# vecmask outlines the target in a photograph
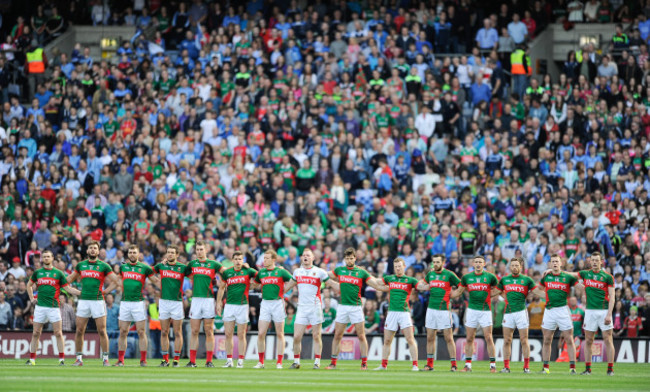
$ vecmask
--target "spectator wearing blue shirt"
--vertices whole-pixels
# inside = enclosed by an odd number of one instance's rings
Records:
[[[435,44],[436,52],[441,53],[448,53],[450,49],[450,40],[452,25],[451,23],[447,21],[447,16],[445,11],[441,11],[438,21],[434,22],[435,38]]]
[[[36,154],[38,150],[36,141],[32,137],[31,139],[31,134],[30,130],[25,130],[24,137],[19,141],[18,145],[18,149],[25,147],[27,150],[27,154],[30,159],[33,159]]]
[[[230,24],[235,24],[239,25],[240,23],[240,17],[234,13],[236,12],[235,11],[233,7],[229,7],[228,11],[228,15],[225,16],[223,20],[222,25],[224,27],[226,27]]]
[[[491,26],[491,22],[489,18],[484,19],[484,27],[478,30],[476,37],[476,41],[477,45],[480,49],[485,50],[494,48],[498,41],[498,34],[496,29]]]
[[[508,33],[516,44],[520,44],[524,42],[528,35],[528,30],[525,24],[521,22],[519,14],[514,13],[513,18],[513,22],[509,23],[507,27]]]
[[[488,85],[483,83],[483,74],[478,74],[475,79],[475,83],[471,84],[470,91],[473,105],[476,106],[479,102],[483,101],[488,102],[491,100],[491,90]]]
[[[49,102],[50,98],[54,95],[52,91],[46,89],[44,85],[39,85],[38,90],[35,94],[34,97],[38,100],[39,108],[43,108]],[[28,114],[29,116],[29,112],[28,110]]]
[[[194,35],[191,31],[187,31],[185,39],[180,43],[179,48],[180,51],[186,50],[190,58],[194,60],[198,58],[199,54],[199,49],[196,40],[194,39]]]
[[[640,20],[638,24],[638,28],[642,39],[646,42],[650,36],[650,20],[648,19],[647,18],[645,14],[641,13],[639,16]]]
[[[445,254],[445,256],[448,260],[450,257],[452,252],[458,251],[458,246],[456,238],[450,235],[450,231],[449,226],[443,225],[441,228],[441,233],[434,239],[431,251],[432,254]]]

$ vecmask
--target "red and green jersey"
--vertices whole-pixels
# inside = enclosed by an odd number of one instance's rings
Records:
[[[233,266],[223,271],[222,276],[227,286],[226,300],[226,304],[240,305],[249,304],[248,298],[250,283],[251,279],[255,278],[257,271],[250,268],[243,268],[237,271]]]
[[[30,280],[36,284],[37,296],[37,305],[44,307],[59,308],[59,301],[60,289],[67,285],[67,278],[63,272],[55,268],[48,269],[44,268],[40,268],[31,275]]]
[[[102,288],[103,288],[105,278],[113,272],[110,266],[103,261],[99,260],[91,261],[86,259],[76,265],[75,270],[81,277],[81,295],[79,299],[86,300],[103,300]]]
[[[452,287],[459,285],[461,281],[455,273],[443,268],[439,273],[433,270],[428,272],[424,279],[425,282],[429,285],[430,289],[429,303],[428,308],[438,310],[449,310],[449,303]]]
[[[173,265],[160,263],[154,266],[155,272],[159,274],[161,279],[161,299],[173,301],[181,301],[183,296],[183,282],[188,269],[187,265],[177,262]]]
[[[585,287],[587,302],[586,309],[590,309],[599,310],[608,309],[609,299],[609,287],[614,287],[614,279],[610,274],[603,270],[596,273],[591,270],[579,271],[579,275],[582,279]]]
[[[409,303],[409,299],[413,289],[414,289],[418,282],[417,278],[406,276],[399,277],[395,275],[389,275],[384,277],[383,278],[383,282],[389,287],[389,311],[402,312],[406,312],[410,311]]]
[[[128,262],[120,265],[120,274],[122,278],[123,286],[122,301],[131,302],[138,302],[143,301],[142,290],[143,290],[146,279],[154,274],[154,270],[148,265],[141,262],[134,264]]]
[[[576,336],[580,336],[582,333],[582,327],[585,314],[584,310],[578,307],[574,308],[576,309],[570,309],[570,313],[573,325],[573,333],[574,337]]]
[[[471,309],[481,311],[486,311],[491,310],[491,294],[492,288],[497,287],[498,283],[496,276],[486,271],[479,274],[472,272],[464,275],[461,279],[460,285],[466,289],[469,293],[469,299],[468,308]]]
[[[265,268],[259,271],[254,277],[254,281],[262,285],[262,300],[275,300],[283,298],[284,292],[284,283],[290,281],[293,275],[283,268],[276,267],[271,270]]]
[[[371,279],[371,275],[365,270],[356,267],[350,268],[344,266],[340,267],[337,267],[333,272],[338,279],[340,285],[341,297],[341,304],[351,306],[361,306],[361,296],[363,284],[364,283]]]
[[[503,277],[498,284],[498,288],[503,292],[505,299],[505,313],[512,313],[522,311],[526,309],[526,298],[530,291],[534,289],[536,284],[533,279],[525,275],[510,275]]]
[[[571,287],[575,285],[578,281],[575,277],[564,272],[561,272],[557,275],[550,273],[542,278],[538,286],[546,289],[546,309],[549,309],[567,306],[567,300]]]
[[[213,284],[217,273],[220,273],[223,268],[221,264],[213,260],[208,260],[200,261],[196,259],[189,262],[186,269],[186,275],[192,277],[193,283],[193,297],[208,298],[214,298],[213,289]]]

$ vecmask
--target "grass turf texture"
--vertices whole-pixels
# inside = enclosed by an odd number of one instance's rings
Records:
[[[82,368],[73,367],[74,357],[69,357],[65,367],[59,367],[57,359],[38,359],[34,367],[24,365],[25,360],[0,360],[0,391],[96,391],[100,390],[123,391],[154,391],[171,390],[212,391],[216,390],[239,391],[263,390],[268,391],[387,391],[431,391],[431,387],[462,391],[537,391],[560,390],[583,391],[648,391],[650,383],[650,364],[615,364],[615,377],[606,376],[606,363],[594,363],[592,376],[569,375],[568,363],[552,363],[550,375],[534,374],[541,369],[541,363],[531,363],[532,374],[522,374],[523,363],[511,362],[512,374],[490,374],[488,362],[474,362],[472,374],[449,373],[449,361],[436,362],[436,370],[432,372],[411,372],[411,363],[407,361],[393,361],[389,363],[389,371],[359,371],[360,361],[339,361],[337,370],[324,370],[329,361],[323,360],[321,370],[311,370],[313,361],[303,360],[301,370],[288,369],[292,362],[286,359],[283,370],[275,370],[275,361],[268,361],[266,370],[252,369],[256,361],[247,361],[244,369],[222,369],[223,360],[215,361],[216,369],[203,368],[203,360],[197,362],[200,368],[158,368],[159,360],[149,359],[149,368],[140,368],[138,359],[127,359],[125,368],[103,368],[99,359],[86,359]],[[372,361],[368,363],[371,370],[380,364]],[[578,372],[584,371],[584,363],[578,363]],[[182,367],[188,360],[181,360]],[[503,366],[498,362],[498,371]],[[426,361],[420,361],[422,368]]]

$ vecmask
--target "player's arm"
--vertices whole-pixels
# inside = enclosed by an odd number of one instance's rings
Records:
[[[457,290],[453,290],[450,296],[451,299],[456,298],[461,296],[465,290],[465,287],[461,285],[460,285],[455,289]]]
[[[502,292],[502,290],[500,288],[496,287],[492,287],[491,293],[491,297],[499,296]]]
[[[66,292],[70,294],[75,296],[79,296],[81,295],[81,291],[77,289],[66,283],[65,285],[62,285],[62,288],[64,288]]]
[[[291,291],[291,290],[297,286],[297,281],[292,278],[292,279],[285,283],[284,291],[287,292]]]
[[[216,311],[219,316],[222,316],[223,304],[223,298],[226,291],[226,287],[227,287],[226,283],[222,280],[220,280],[216,283],[218,284],[218,289],[216,305]]]
[[[387,292],[389,291],[388,286],[384,283],[383,279],[375,278],[371,276],[366,281],[367,284],[371,287],[378,291]]]
[[[37,301],[36,300],[34,297],[33,292],[33,288],[34,282],[30,279],[27,284],[27,291],[29,298],[31,304],[36,304]]]
[[[338,280],[338,276],[332,271],[328,271],[328,275],[330,279],[336,282],[340,281]]]
[[[419,291],[427,291],[429,290],[429,286],[422,278],[417,284],[415,288]]]
[[[545,285],[544,287],[540,281],[540,284],[536,285],[536,287],[532,290],[532,294],[534,294],[541,297],[545,296],[546,292],[546,290]]]
[[[109,285],[106,289],[102,291],[102,294],[106,295],[116,289],[120,286],[120,281],[115,273],[112,272],[106,276],[109,281]]]
[[[159,276],[158,276],[154,273],[152,273],[148,278],[151,283],[155,286],[159,286],[161,281]]]
[[[615,295],[615,289],[613,285],[607,288],[608,292],[609,299],[608,308],[608,312],[606,316],[604,321],[606,325],[610,325],[612,323],[612,319],[613,311],[615,304],[616,300]]]
[[[325,283],[326,287],[328,287],[337,293],[340,293],[340,285],[338,282],[331,279],[328,279]]]
[[[79,275],[77,271],[74,271],[74,272],[69,275],[68,274],[67,281],[69,283],[71,283],[76,281],[79,277]]]

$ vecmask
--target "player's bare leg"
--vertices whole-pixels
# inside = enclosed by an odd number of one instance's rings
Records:
[[[127,347],[127,342],[128,334],[130,327],[131,323],[128,321],[121,321],[120,319],[119,324],[118,351],[118,360],[114,366],[124,366],[124,360],[125,354]]]
[[[530,359],[530,347],[528,338],[529,334],[529,328],[519,329],[519,334],[522,351],[524,362],[524,373],[530,373],[529,363]]]
[[[514,329],[506,327],[503,327],[503,340],[504,338],[503,347],[504,367],[500,373],[510,373],[510,365],[512,346],[514,331]]]
[[[206,364],[205,366],[210,368],[214,367],[213,361],[213,353],[215,345],[214,330],[214,319],[203,319],[203,323],[204,331],[206,338],[205,337],[206,353]]]
[[[259,361],[254,367],[256,369],[260,369],[264,368],[265,351],[266,343],[266,337],[268,329],[270,325],[270,321],[264,321],[260,320],[258,323],[258,337],[257,342]]]
[[[222,367],[233,367],[232,359],[233,353],[233,338],[235,325],[235,321],[225,321],[224,324],[224,331],[226,339],[225,344],[226,348],[227,360],[226,364]]]
[[[465,360],[466,362],[464,368],[461,370],[464,372],[472,372],[472,360],[474,348],[474,342],[476,334],[476,328],[466,327],[466,332],[465,355]]]
[[[443,329],[443,334],[447,347],[448,353],[450,357],[451,367],[451,371],[454,372],[457,370],[456,353],[456,345],[453,336],[453,328]]]
[[[363,321],[359,323],[355,324],[355,330],[359,340],[360,351],[361,357],[361,370],[367,370],[367,364],[368,344],[365,333],[365,326]]]
[[[277,340],[276,344],[276,350],[277,358],[276,369],[282,369],[282,361],[284,356],[285,344],[284,325],[284,321],[280,322],[274,322]]]
[[[169,336],[171,321],[171,319],[166,319],[164,320],[160,320],[161,328],[161,350],[163,357],[160,367],[169,367],[169,347],[170,345],[169,340]]]
[[[550,358],[551,354],[551,348],[553,337],[555,331],[542,328],[543,336],[542,358],[543,362],[543,369],[540,373],[548,374],[550,372],[549,367]]]
[[[182,349],[184,343],[182,330],[183,320],[173,320],[172,322],[174,334],[174,352],[173,367],[179,367],[180,356]]]
[[[607,375],[610,376],[614,375],[613,369],[613,365],[615,356],[615,348],[613,342],[613,329],[611,329],[602,332],[603,338],[605,345],[608,360],[608,364]]]
[[[424,370],[428,371],[432,371],[434,368],[434,363],[436,350],[437,336],[437,330],[428,328],[426,328],[427,338],[426,350],[427,356],[427,364],[424,369]]]
[[[199,338],[199,334],[201,323],[204,320],[198,319],[190,319],[191,332],[189,350],[190,348],[190,360],[186,366],[187,367],[196,367],[196,351],[198,350]]]
[[[247,347],[247,332],[248,324],[237,324],[238,348],[239,353],[239,357],[237,363],[237,368],[244,368],[244,359]],[[231,348],[231,355],[232,353],[232,346]]]
[[[382,362],[380,366],[373,370],[387,370],[388,359],[390,352],[392,342],[397,331],[384,330],[384,340],[382,350]]]
[[[31,340],[30,345],[30,357],[26,364],[27,365],[35,365],[36,352],[37,352],[42,331],[43,327],[43,324],[34,322],[33,325],[33,331]]]
[[[406,328],[402,331],[406,339],[409,346],[409,351],[413,367],[412,366],[412,371],[419,371],[418,362],[418,348],[417,343],[414,337],[414,326]]]
[[[141,357],[140,360],[140,366],[146,366],[146,359],[148,347],[148,337],[146,331],[146,321],[144,320],[135,323],[137,332],[139,339],[139,348]]]
[[[294,362],[290,368],[293,369],[299,369],[300,367],[301,343],[307,326],[300,324],[294,324],[294,338],[293,342]],[[315,334],[314,337],[315,339]]]
[[[340,348],[340,343],[343,336],[346,325],[341,323],[335,322],[335,326],[334,337],[332,343],[331,357],[331,361],[330,365],[328,365],[326,369],[336,369],[337,360]]]
[[[83,346],[85,333],[86,329],[89,319],[84,317],[76,317],[75,345],[76,355],[76,360],[73,366],[83,366],[82,354],[83,356]]]
[[[97,330],[99,337],[102,354],[103,366],[110,366],[109,362],[109,341],[107,333],[106,321],[107,317],[103,316],[98,318],[95,318],[95,322]]]
[[[320,362],[322,350],[322,324],[317,324],[312,326],[312,331],[311,329],[313,343],[314,361],[314,369],[320,369]]]
[[[496,373],[496,352],[494,343],[493,338],[493,329],[492,325],[487,327],[483,327],[484,339],[485,339],[487,351],[489,356],[490,364],[490,373]]]
[[[573,338],[573,329],[568,329],[570,330],[562,331],[561,333],[567,343],[567,349],[569,358],[570,366],[570,374],[576,374],[575,366],[576,356],[576,351],[575,344]]]

